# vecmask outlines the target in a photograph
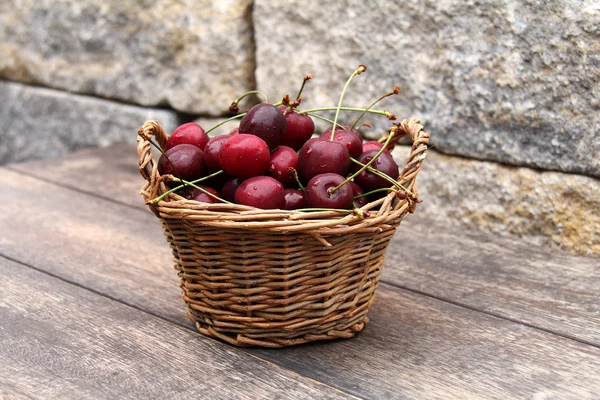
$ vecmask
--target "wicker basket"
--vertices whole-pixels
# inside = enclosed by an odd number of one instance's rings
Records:
[[[201,333],[240,346],[280,347],[320,340],[352,337],[365,326],[369,306],[373,302],[387,247],[397,227],[405,215],[413,212],[417,203],[415,181],[426,153],[429,136],[416,119],[398,123],[398,136],[409,135],[413,143],[407,162],[398,179],[414,196],[399,196],[392,191],[388,196],[363,206],[368,215],[272,210],[263,210],[240,205],[197,203],[171,193],[156,205],[148,202],[167,190],[153,159],[149,140],[153,135],[162,148],[169,137],[157,121],[147,121],[139,131],[138,152],[140,173],[148,181],[140,191],[149,207],[162,222],[165,234],[171,247],[189,317],[193,320]]]

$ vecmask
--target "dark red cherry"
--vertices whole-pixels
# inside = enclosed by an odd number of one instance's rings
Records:
[[[266,172],[270,164],[270,154],[269,149],[266,143],[258,137],[253,135],[241,133],[230,137],[221,150],[219,157],[219,162],[223,170],[228,174],[233,177],[244,179],[260,175]]]
[[[286,119],[281,111],[271,104],[266,103],[262,103],[256,105],[249,110],[240,122],[239,129],[239,134],[251,134],[257,136],[266,142],[270,150],[274,149],[280,144],[286,129],[287,123]]]
[[[362,140],[355,134],[347,130],[336,129],[334,137],[334,141],[342,143],[348,150],[350,156],[356,159],[362,154]],[[326,132],[319,137],[324,140],[330,140],[331,136],[331,129],[328,133]]]
[[[294,177],[289,172],[289,168],[297,169],[298,165],[298,155],[292,148],[285,146],[279,146],[271,152],[271,155],[269,171],[269,175],[275,178],[286,188],[297,187],[297,183]]]
[[[306,141],[313,135],[315,128],[314,122],[310,116],[296,113],[293,109],[290,109],[285,116],[287,122],[287,126],[284,135],[283,135],[281,144],[292,148],[297,151],[301,148]],[[277,108],[282,112],[285,112],[286,106],[282,105]]]
[[[327,173],[335,173],[344,176],[348,173],[350,166],[350,158],[347,148],[339,142],[320,139],[321,138],[314,138],[306,142],[299,154],[298,167],[298,171],[300,178],[303,182],[307,182],[316,175]]]
[[[344,128],[340,128],[340,126],[336,127],[336,131],[339,131],[344,130],[350,132],[355,135],[362,141],[362,136],[360,132],[355,129],[350,130],[350,125],[344,124],[339,124]],[[331,136],[332,126],[330,126],[324,131],[322,135],[327,135]]]
[[[375,141],[371,141],[367,142],[364,142],[362,146],[363,152],[371,151],[372,150],[377,150],[377,151],[383,148],[383,143],[382,143]],[[386,153],[390,153],[389,150],[385,150]]]
[[[167,150],[179,144],[190,144],[195,146],[204,151],[204,149],[209,140],[209,138],[204,129],[194,122],[190,122],[182,125],[175,129],[167,141],[165,148]]]
[[[218,171],[222,169],[220,165],[219,159],[219,155],[222,148],[225,144],[232,136],[226,135],[221,135],[210,139],[205,148],[205,157],[204,161],[207,169],[209,173],[213,173]]]
[[[271,177],[263,176],[255,176],[244,181],[240,184],[235,193],[235,203],[245,205],[251,206],[262,209],[281,209],[284,205],[284,189],[280,182]]]
[[[232,202],[236,201],[235,200],[235,192],[241,183],[242,182],[240,179],[236,178],[230,178],[230,179],[226,181],[222,188],[221,192],[222,196],[221,197],[225,200]]]
[[[302,191],[295,189],[284,189],[284,204],[283,209],[288,210],[292,210],[299,209],[304,207],[304,194]]]
[[[389,181],[383,178],[365,170],[353,179],[363,190],[370,191],[381,188],[391,187],[393,185]],[[390,154],[384,152],[379,155],[376,161],[369,166],[386,174],[390,177],[395,180],[398,178],[399,174],[398,166],[395,162]],[[366,164],[377,154],[378,150],[372,150],[362,154],[358,159],[361,163]],[[355,167],[355,171],[361,168],[358,164]]]
[[[192,199],[199,202],[210,203],[220,203],[220,201],[214,197],[207,194],[196,188],[193,188],[191,192],[192,192]],[[221,197],[219,193],[214,189],[209,187],[203,186],[199,186],[208,192],[214,195],[214,196]]]
[[[158,165],[159,172],[163,175],[166,174],[171,174],[184,180],[190,181],[201,177],[204,170],[204,152],[195,146],[188,144],[180,144],[168,150],[159,158]]]
[[[349,184],[345,184],[332,193],[331,189],[337,186],[345,180],[343,176],[333,173],[320,174],[312,178],[306,186],[304,194],[304,201],[305,207],[312,208],[325,208],[348,209],[353,209],[353,192]]]
[[[368,203],[369,201],[367,196],[356,198],[356,197],[364,194],[365,193],[363,189],[358,185],[354,182],[349,182],[350,187],[352,188],[354,200],[354,204],[359,208],[362,207]]]

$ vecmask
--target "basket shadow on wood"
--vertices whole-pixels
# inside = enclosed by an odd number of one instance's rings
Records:
[[[328,211],[303,212],[279,210],[263,210],[241,205],[198,203],[171,193],[158,203],[149,202],[168,190],[152,157],[150,141],[153,135],[163,149],[169,137],[157,121],[147,121],[139,131],[138,152],[140,172],[147,181],[141,191],[143,198],[162,223],[164,231],[173,253],[175,268],[178,272],[188,315],[201,333],[240,346],[280,347],[320,340],[352,337],[368,323],[367,312],[374,299],[387,247],[396,229],[405,215],[414,212],[418,194],[415,181],[426,153],[429,137],[417,119],[410,119],[396,125],[397,133],[390,147],[402,136],[409,135],[413,143],[407,162],[397,181],[410,192],[391,192],[388,196],[361,207],[368,215],[344,214]]]

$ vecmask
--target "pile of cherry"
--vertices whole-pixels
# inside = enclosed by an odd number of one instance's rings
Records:
[[[350,210],[361,207],[369,202],[386,195],[399,175],[398,166],[382,143],[375,141],[363,142],[360,132],[347,125],[339,124],[332,136],[332,127],[325,131],[318,137],[312,137],[316,128],[311,117],[296,111],[291,107],[260,103],[249,110],[240,121],[239,127],[228,134],[209,138],[202,127],[195,123],[187,123],[177,128],[171,135],[159,160],[158,168],[161,175],[170,174],[169,187],[179,187],[176,193],[188,199],[208,203],[228,202],[266,209],[341,209]]]

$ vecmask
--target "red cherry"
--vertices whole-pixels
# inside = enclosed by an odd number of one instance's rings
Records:
[[[367,191],[370,191],[381,188],[391,187],[393,185],[389,181],[366,170],[365,170],[354,178],[355,182],[362,188]],[[395,162],[390,154],[384,152],[379,155],[376,161],[369,165],[373,168],[386,174],[390,177],[395,180],[398,178],[399,174],[398,166]],[[366,164],[377,154],[378,150],[372,150],[362,154],[358,159],[361,163]],[[358,164],[355,168],[356,171],[361,168]]]
[[[352,188],[346,183],[333,193],[330,190],[342,183],[346,179],[342,176],[334,173],[325,173],[313,177],[309,182],[306,187],[304,195],[304,199],[306,207],[313,208],[325,208],[348,209],[352,209],[353,193]]]
[[[349,182],[350,187],[352,188],[353,194],[353,198],[364,194],[365,193],[363,189],[358,185],[354,182]],[[369,202],[367,196],[364,196],[353,200],[355,205],[359,208],[364,206],[365,205]]]
[[[220,203],[220,201],[212,196],[209,195],[197,189],[198,188],[193,188],[191,192],[192,199],[199,202],[210,203]],[[214,189],[209,187],[203,186],[198,186],[218,197],[221,197],[218,192]]]
[[[263,176],[256,176],[246,180],[240,184],[235,193],[235,202],[239,204],[251,206],[263,209],[281,209],[284,205],[284,189],[280,182],[271,177]]]
[[[270,164],[270,154],[269,149],[265,141],[254,135],[240,133],[229,138],[221,150],[219,157],[219,162],[223,170],[228,174],[233,177],[244,179],[260,175],[266,172]]]
[[[284,146],[279,146],[271,152],[271,157],[269,171],[269,175],[277,179],[285,187],[296,187],[297,183],[294,177],[289,172],[289,168],[297,169],[298,165],[298,155],[292,148]]]
[[[241,183],[242,182],[240,179],[236,178],[231,178],[225,182],[221,191],[222,193],[222,198],[228,201],[233,202],[235,201],[235,192]]]
[[[171,174],[181,179],[190,181],[201,177],[204,170],[204,153],[196,146],[189,144],[180,144],[166,151],[165,154],[160,156],[158,163],[158,169],[161,174]]]
[[[285,117],[276,107],[271,104],[266,103],[262,103],[256,105],[249,110],[240,122],[239,129],[239,134],[251,134],[257,136],[265,141],[271,150],[275,149],[281,142],[282,137],[286,129],[287,122]]]
[[[336,129],[334,137],[334,141],[342,143],[348,150],[350,156],[356,159],[362,154],[362,140],[355,134],[347,130]],[[331,129],[328,134],[326,131],[319,137],[324,140],[331,140]]]
[[[287,210],[291,210],[303,208],[304,204],[304,194],[302,191],[295,189],[284,189],[284,204],[283,209]]]
[[[362,141],[362,136],[360,132],[355,129],[350,130],[350,125],[344,124],[337,124],[342,126],[344,128],[340,128],[340,126],[336,127],[336,132],[339,131],[344,130],[350,132],[355,135]],[[325,130],[322,135],[327,135],[331,136],[332,127],[331,126]]]
[[[300,177],[303,182],[307,182],[316,175],[327,173],[334,173],[345,176],[348,172],[350,167],[350,158],[347,148],[339,142],[320,139],[321,138],[314,138],[306,142],[299,154],[298,167],[298,172]]]
[[[362,146],[363,152],[365,152],[373,150],[377,150],[377,151],[383,148],[383,143],[382,143],[375,141],[371,141],[367,142],[364,142]],[[386,149],[385,152],[389,154],[389,150]]]
[[[290,109],[285,116],[287,122],[287,126],[282,138],[282,145],[290,147],[297,151],[301,148],[306,141],[313,135],[315,128],[314,122],[310,116],[296,113],[293,109]],[[282,105],[277,108],[284,113],[287,107]]]
[[[166,143],[165,150],[172,148],[177,145],[184,144],[190,144],[195,146],[204,151],[204,149],[209,140],[209,138],[204,129],[194,122],[190,122],[182,125],[175,129]]]
[[[228,135],[221,135],[213,138],[208,142],[205,148],[205,157],[204,161],[206,166],[209,173],[213,173],[218,171],[222,169],[219,160],[219,155],[222,148],[225,144],[231,137]]]

